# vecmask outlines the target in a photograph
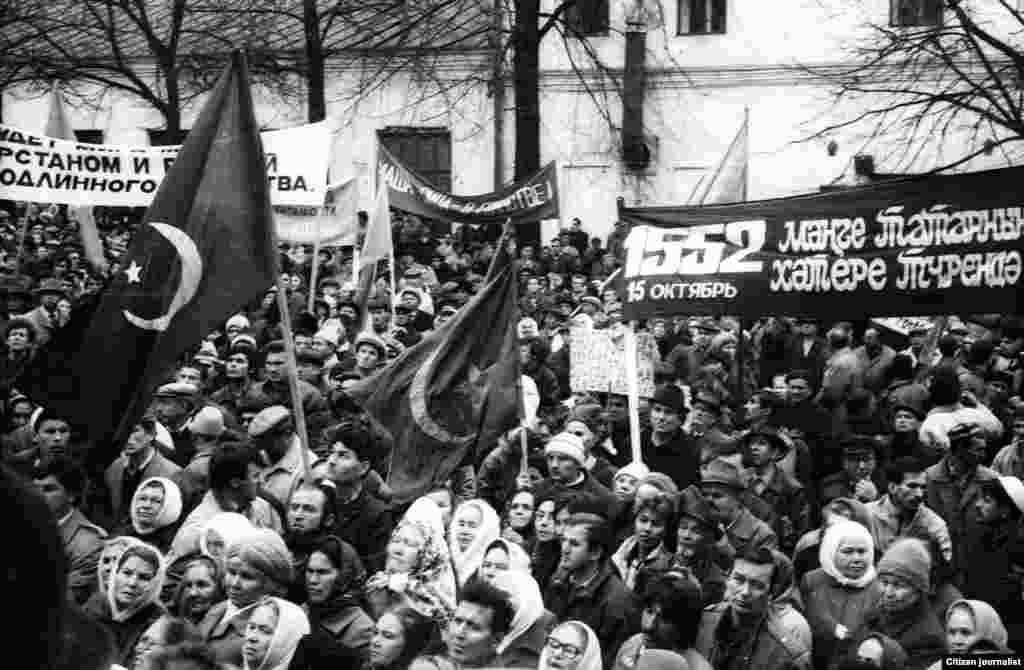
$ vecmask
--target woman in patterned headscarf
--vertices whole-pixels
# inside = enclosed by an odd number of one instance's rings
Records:
[[[371,616],[376,619],[384,612],[396,606],[407,606],[439,622],[446,622],[454,611],[456,599],[455,577],[445,535],[441,512],[436,503],[427,498],[420,498],[414,502],[393,532],[388,546],[385,569],[374,575],[366,585],[366,594]]]

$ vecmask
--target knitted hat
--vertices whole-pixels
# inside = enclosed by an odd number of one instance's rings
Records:
[[[650,472],[649,468],[641,462],[636,462],[634,461],[619,469],[616,473],[615,478],[617,478],[621,475],[624,475],[633,477],[639,481],[648,475]]]
[[[227,320],[225,326],[225,330],[230,330],[233,328],[238,328],[244,331],[250,327],[250,322],[248,318],[241,314],[236,314]]]
[[[283,587],[287,587],[292,583],[294,575],[292,556],[281,536],[269,529],[255,528],[240,537],[227,548],[226,560],[236,556],[245,563],[266,576],[272,581]]]
[[[927,547],[922,541],[914,538],[902,538],[895,541],[886,551],[878,565],[877,572],[880,576],[888,574],[903,579],[920,592],[927,593],[930,589],[930,575],[932,564],[931,556]]]
[[[558,454],[568,457],[574,460],[582,467],[586,458],[584,446],[582,440],[578,436],[565,432],[557,434],[551,438],[545,448],[545,455]]]

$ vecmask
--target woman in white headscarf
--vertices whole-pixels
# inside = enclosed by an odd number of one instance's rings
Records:
[[[599,641],[594,631],[581,621],[566,621],[555,627],[547,637],[538,665],[538,670],[602,670],[602,655]]]
[[[376,620],[386,611],[397,606],[407,606],[442,625],[446,624],[455,609],[456,599],[455,579],[445,534],[441,511],[433,500],[422,496],[412,504],[394,530],[387,547],[385,569],[375,574],[366,584],[366,596],[369,614]]]
[[[301,639],[310,633],[310,626],[305,612],[295,604],[278,597],[267,597],[256,606],[247,623],[242,650],[243,670],[287,670]]]
[[[499,573],[512,571],[530,574],[531,560],[529,556],[521,546],[504,538],[499,538],[492,541],[485,549],[480,567],[476,574],[478,578],[493,582],[493,577]]]
[[[91,601],[83,608],[86,614],[103,625],[111,632],[117,646],[117,663],[127,667],[131,664],[135,648],[144,632],[165,613],[158,601],[164,577],[165,564],[163,555],[153,546],[140,542],[130,544],[119,556],[109,578],[104,601]]]
[[[868,612],[879,598],[880,590],[874,563],[875,555],[873,538],[869,530],[859,522],[842,520],[826,528],[820,547],[819,559],[822,567],[808,573],[802,578],[800,588],[804,603],[804,612],[813,636],[813,652],[816,668],[833,666],[849,652],[853,633],[860,628]]]
[[[142,482],[133,494],[130,506],[130,526],[124,529],[126,534],[141,540],[156,547],[163,553],[168,552],[179,525],[183,508],[181,491],[176,483],[166,477],[150,477]]]
[[[223,563],[226,548],[255,528],[249,520],[241,514],[233,512],[223,512],[212,517],[205,523],[200,531],[199,544],[201,554]]]
[[[529,573],[511,570],[496,574],[489,581],[508,595],[515,612],[508,632],[497,647],[499,666],[512,668],[535,667],[546,642],[547,631],[551,630],[556,621],[555,616],[545,608],[539,586]]]
[[[459,589],[463,587],[469,579],[480,567],[487,547],[501,535],[500,518],[493,508],[485,501],[478,499],[473,499],[460,504],[455,510],[449,530],[449,546]]]

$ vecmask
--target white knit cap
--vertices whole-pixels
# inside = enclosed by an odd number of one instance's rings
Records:
[[[225,326],[226,330],[233,327],[238,327],[244,330],[248,329],[250,326],[250,321],[244,314],[236,314],[228,319]]]
[[[545,448],[545,455],[558,454],[566,456],[573,459],[583,467],[586,459],[585,448],[581,438],[570,433],[563,432],[557,434],[550,439]]]

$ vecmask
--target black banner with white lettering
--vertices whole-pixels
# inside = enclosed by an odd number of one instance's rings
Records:
[[[436,190],[426,180],[404,165],[383,146],[378,146],[378,183],[389,185],[389,206],[406,212],[438,220],[472,224],[504,224],[510,217],[514,223],[536,222],[559,217],[558,195],[555,163],[550,163],[530,178],[515,183],[493,193],[471,196],[459,196]]]
[[[619,216],[630,228],[626,241],[624,317],[643,320],[654,316],[730,314],[751,317],[770,315],[802,315],[848,319],[863,316],[1017,312],[1024,264],[1023,167],[957,175],[920,177],[787,198],[701,207],[620,208]]]

